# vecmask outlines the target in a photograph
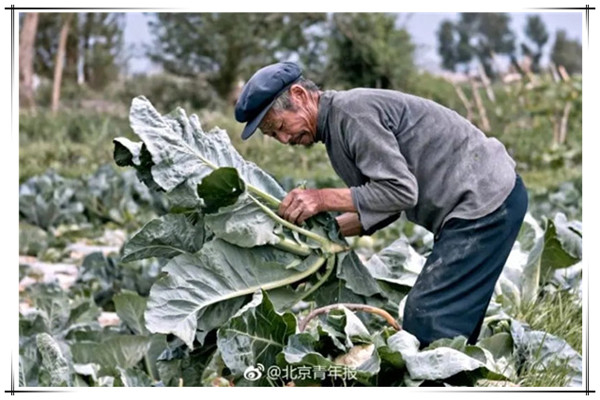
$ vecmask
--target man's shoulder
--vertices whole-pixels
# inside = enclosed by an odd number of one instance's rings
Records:
[[[399,91],[383,89],[361,88],[353,88],[353,89],[337,91],[330,91],[331,99],[331,106],[334,111],[341,113],[350,113],[355,114],[371,107],[376,107],[384,102],[391,101],[400,101],[408,95]]]

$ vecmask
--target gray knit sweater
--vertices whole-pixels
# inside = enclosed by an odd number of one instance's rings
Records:
[[[426,228],[437,235],[445,222],[452,218],[473,219],[485,216],[498,208],[508,196],[515,184],[515,163],[498,140],[487,137],[467,120],[455,112],[432,101],[396,91],[372,89],[355,89],[347,91],[325,91],[320,95],[317,126],[317,141],[324,142],[334,170],[351,189],[353,203],[358,211],[364,233],[370,234],[394,221],[404,210],[408,219]]]

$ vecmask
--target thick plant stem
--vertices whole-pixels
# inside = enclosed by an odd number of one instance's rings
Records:
[[[328,248],[333,244],[327,239],[317,234],[304,229],[293,224],[280,217],[274,212],[267,207],[251,195],[248,196],[268,215],[277,222],[284,226],[305,236],[321,244],[323,247]]]
[[[267,193],[264,192],[252,185],[246,183],[246,186],[249,192],[251,192],[256,195],[263,199],[266,203],[274,208],[278,208],[281,202],[281,201]]]
[[[274,244],[274,246],[283,250],[302,256],[307,256],[311,254],[312,250],[307,246],[286,238],[284,237],[279,237],[281,238],[280,242]]]
[[[151,366],[150,361],[147,354],[145,355],[144,356],[144,363],[148,373],[153,382],[156,382],[157,380],[153,373]]]
[[[253,196],[250,193],[249,196],[264,212],[277,222],[284,226],[305,236],[321,244],[326,253],[330,253],[334,254],[343,251],[347,249],[315,233],[309,231],[291,223],[280,217],[274,212]],[[277,208],[281,202],[281,201],[267,193],[266,193],[252,185],[245,182],[246,187],[248,191],[258,196],[271,206]],[[214,164],[202,156],[197,154],[200,159],[209,167],[216,170],[221,167]]]

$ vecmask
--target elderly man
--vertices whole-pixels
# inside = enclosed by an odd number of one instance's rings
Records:
[[[284,62],[267,66],[256,72],[244,86],[236,104],[235,115],[237,121],[247,123],[242,134],[243,139],[250,137],[257,128],[284,144],[307,145],[317,142],[324,143],[334,170],[349,188],[293,189],[282,201],[279,212],[285,219],[298,224],[319,212],[328,211],[344,212],[336,218],[342,234],[346,236],[370,234],[390,224],[404,212],[409,220],[434,232],[434,247],[414,286],[408,294],[403,316],[403,328],[417,337],[423,347],[434,340],[462,335],[471,343],[476,342],[495,285],[518,233],[527,208],[527,192],[515,169],[515,163],[498,140],[486,137],[479,129],[455,112],[432,101],[397,91],[361,88],[345,91],[320,91],[314,83],[302,77],[301,70],[295,63]]]

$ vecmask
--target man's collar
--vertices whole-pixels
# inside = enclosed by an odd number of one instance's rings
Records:
[[[329,90],[321,93],[319,98],[317,120],[317,126],[315,138],[315,142],[325,142],[327,138],[328,133],[326,127],[327,122],[327,118],[331,104],[332,96],[335,92],[331,90]]]

